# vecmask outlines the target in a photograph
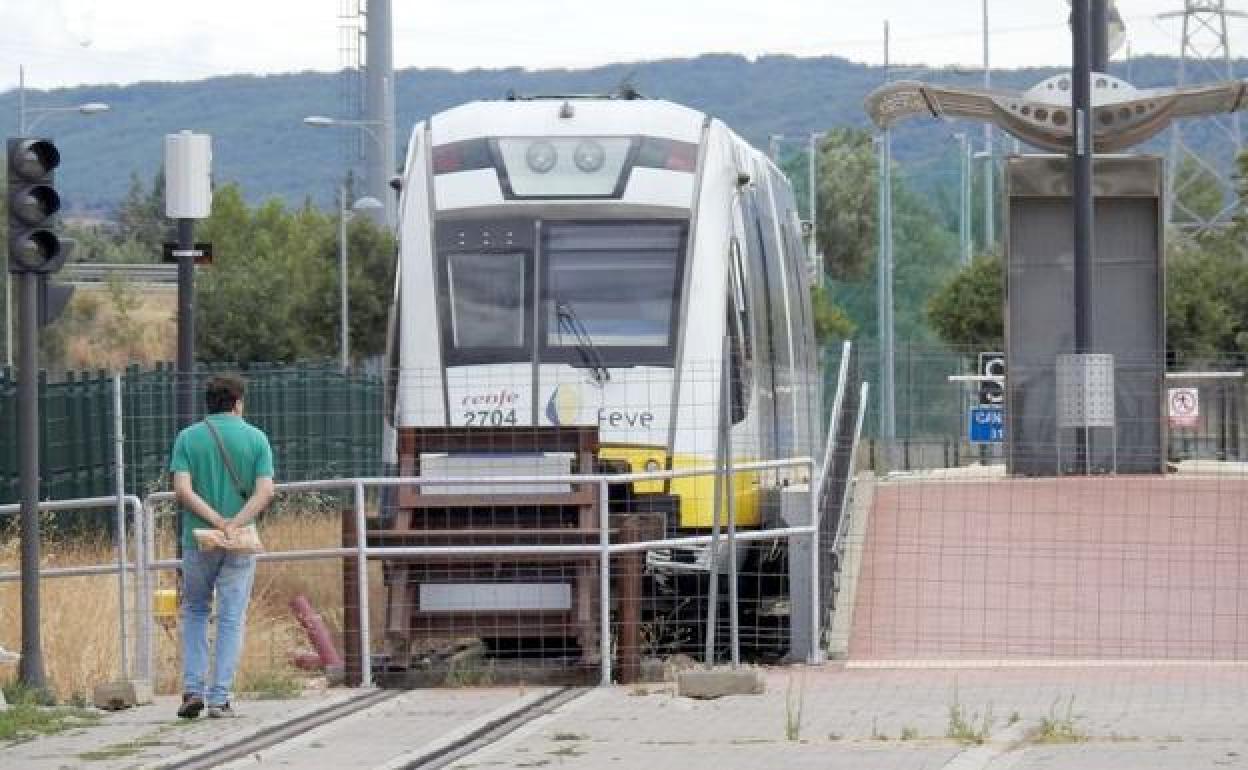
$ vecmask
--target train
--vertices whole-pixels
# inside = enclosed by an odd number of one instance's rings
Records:
[[[399,187],[398,264],[386,346],[385,462],[397,472],[456,476],[661,471],[711,466],[721,448],[721,414],[728,416],[731,456],[738,462],[816,456],[823,445],[818,349],[815,342],[805,233],[791,185],[782,170],[720,120],[697,109],[629,92],[611,95],[512,96],[451,107],[413,126]],[[668,629],[669,644],[700,642],[710,549],[667,547],[646,553],[647,624]],[[610,510],[654,513],[666,538],[708,532],[716,509],[712,475],[612,484]],[[483,593],[473,579],[399,594],[411,613],[480,610],[535,613],[564,609],[576,599],[542,586],[550,577],[510,577],[523,590]],[[810,467],[735,474],[735,526],[747,529],[779,525],[783,490],[812,482]],[[768,543],[742,549],[741,566],[748,573],[754,624],[785,616],[784,548]],[[470,497],[470,491],[520,494],[538,489],[421,489],[421,494],[458,493],[455,503],[475,510],[468,529],[533,526]],[[592,433],[591,469],[565,447],[519,446],[515,437],[554,435],[576,430]],[[415,433],[442,436],[440,445],[404,440]]]

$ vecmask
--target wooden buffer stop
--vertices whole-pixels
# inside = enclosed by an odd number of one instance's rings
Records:
[[[600,658],[599,570],[597,553],[485,554],[387,557],[383,563],[385,596],[381,632],[378,680],[385,684],[441,684],[458,653],[473,650],[472,667],[488,656],[495,672],[514,672],[522,679],[596,680]],[[600,536],[599,486],[595,483],[451,483],[401,486],[389,515],[368,517],[368,546],[485,546],[598,545]],[[405,477],[461,479],[576,475],[596,472],[597,427],[550,427],[514,428],[400,428],[399,433],[399,473]],[[621,682],[636,679],[640,666],[642,551],[613,557],[611,571],[617,669]],[[347,680],[359,682],[358,607],[351,611],[357,576],[353,560],[345,568]],[[633,542],[661,536],[662,523],[653,517],[620,513],[610,517],[612,542]],[[345,545],[354,545],[354,525],[349,514],[343,528]]]

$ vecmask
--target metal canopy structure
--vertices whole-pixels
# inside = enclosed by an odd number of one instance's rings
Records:
[[[866,99],[866,111],[879,128],[886,128],[911,117],[962,118],[994,123],[1025,143],[1050,151],[1068,153],[1073,149],[1072,76],[1065,74],[1048,78],[1025,92],[945,86],[913,81],[894,81],[875,90]],[[1248,81],[1236,81],[1180,88],[1139,89],[1121,79],[1102,73],[1092,74],[1092,128],[1094,152],[1120,152],[1151,138],[1168,128],[1176,119],[1236,112],[1248,106]]]

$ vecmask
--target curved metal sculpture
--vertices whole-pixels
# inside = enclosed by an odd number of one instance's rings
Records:
[[[866,98],[866,110],[878,127],[887,128],[904,119],[917,116],[966,118],[992,122],[1030,145],[1056,152],[1070,152],[1073,142],[1070,74],[1049,77],[1024,93],[927,84],[919,81],[895,81],[876,89]],[[1121,151],[1154,137],[1178,118],[1232,112],[1248,107],[1248,81],[1236,81],[1182,88],[1138,89],[1125,81],[1106,74],[1092,73],[1092,90],[1094,150],[1099,153]]]

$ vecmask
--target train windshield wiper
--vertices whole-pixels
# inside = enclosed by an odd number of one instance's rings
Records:
[[[598,348],[594,343],[582,321],[569,304],[565,302],[556,302],[555,309],[560,327],[569,331],[574,337],[576,341],[576,346],[586,366],[590,369],[595,382],[602,384],[610,379],[610,373]]]

